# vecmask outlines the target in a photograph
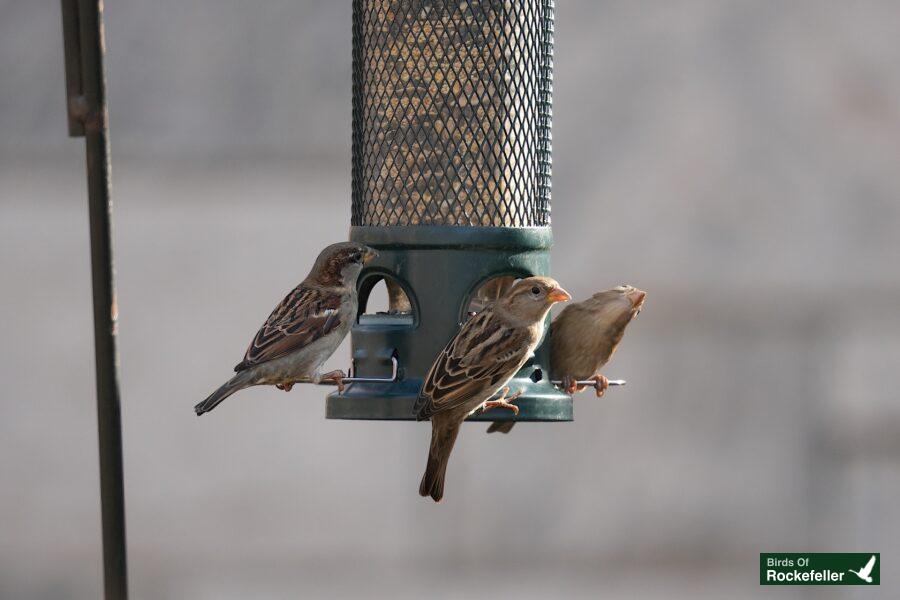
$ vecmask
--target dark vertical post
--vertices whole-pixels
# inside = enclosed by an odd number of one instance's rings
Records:
[[[76,137],[85,136],[91,252],[99,447],[105,599],[110,600],[127,599],[127,575],[121,419],[116,342],[117,316],[112,250],[110,175],[107,102],[104,63],[105,46],[102,13],[102,0],[62,0],[67,95],[70,135]]]

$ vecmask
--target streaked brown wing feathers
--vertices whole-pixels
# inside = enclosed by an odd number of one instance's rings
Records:
[[[454,409],[492,391],[498,384],[512,376],[526,360],[529,347],[528,333],[520,329],[506,329],[491,311],[484,311],[466,323],[440,354],[425,380],[416,404],[417,418],[424,419],[436,413]]]
[[[248,348],[243,361],[235,367],[235,371],[240,371],[252,366],[284,356],[319,339],[340,325],[341,295],[316,288],[307,287],[301,284],[285,297],[274,310],[256,335]]]

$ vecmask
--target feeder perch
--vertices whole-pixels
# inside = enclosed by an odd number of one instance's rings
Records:
[[[550,223],[553,0],[462,1],[354,0],[353,11],[352,217],[350,239],[376,248],[380,254],[359,277],[360,313],[351,333],[354,377],[343,393],[333,392],[327,398],[328,419],[415,419],[412,408],[422,382],[433,361],[466,318],[482,284],[498,276],[549,275],[552,238]],[[505,410],[471,416],[472,420],[569,421],[573,419],[572,399],[550,383],[546,343],[509,384],[513,391],[522,390],[517,417]],[[388,313],[368,314],[366,307],[372,288],[384,279],[393,305]]]

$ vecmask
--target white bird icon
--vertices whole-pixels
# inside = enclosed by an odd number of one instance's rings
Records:
[[[852,568],[847,571],[853,573],[861,579],[868,583],[872,583],[873,579],[871,576],[872,568],[873,570],[876,560],[876,556],[872,555],[868,562],[863,568],[858,571],[854,571]]]

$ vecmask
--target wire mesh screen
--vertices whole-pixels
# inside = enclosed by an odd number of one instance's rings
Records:
[[[553,0],[353,0],[353,136],[352,225],[428,225],[526,227],[550,225],[552,52],[553,46]]]

